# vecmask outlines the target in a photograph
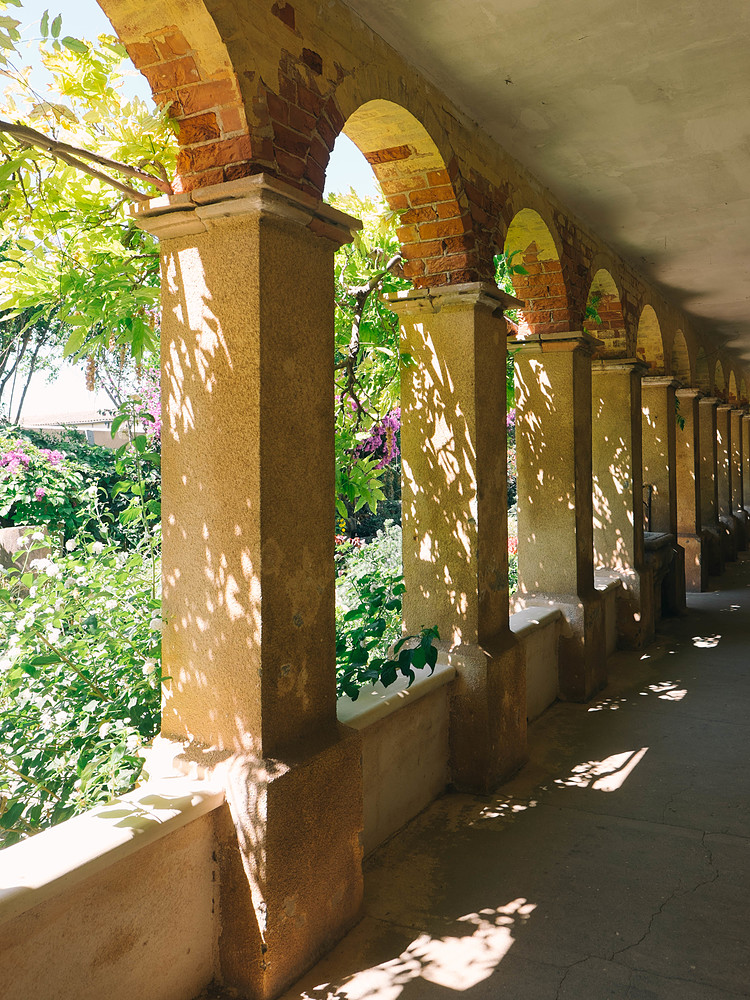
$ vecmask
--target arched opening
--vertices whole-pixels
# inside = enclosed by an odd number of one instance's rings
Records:
[[[738,400],[738,392],[736,376],[734,370],[730,371],[727,387],[727,398],[730,403],[736,403]]]
[[[599,358],[617,358],[630,356],[627,333],[619,291],[611,274],[605,269],[600,269],[595,274],[588,294],[583,329],[603,342],[597,353]]]
[[[515,215],[507,231],[503,253],[496,262],[502,270],[498,277],[506,279],[505,288],[526,304],[519,312],[518,329],[520,337],[549,333],[564,332],[570,329],[570,316],[568,300],[559,254],[553,235],[540,215],[535,210],[524,208]]]
[[[648,365],[651,374],[662,374],[664,370],[664,348],[661,330],[658,319],[654,310],[650,305],[646,305],[641,314],[637,333],[636,356],[639,360],[645,361]]]
[[[405,263],[403,272],[418,288],[475,281],[479,279],[476,248],[470,216],[462,210],[444,160],[436,144],[423,125],[406,109],[390,101],[377,99],[365,103],[346,120],[343,131],[357,146],[371,166],[390,209],[400,214],[399,238]]]
[[[712,379],[710,374],[708,361],[705,350],[701,347],[698,351],[696,359],[696,373],[695,378],[696,388],[705,393],[710,394],[713,389]]]
[[[724,366],[721,360],[718,358],[715,364],[712,382],[713,393],[722,400],[726,398],[726,387],[727,389]]]
[[[677,330],[672,344],[671,357],[671,373],[681,382],[684,387],[689,387],[692,383],[692,379],[689,354],[685,337],[681,330]]]

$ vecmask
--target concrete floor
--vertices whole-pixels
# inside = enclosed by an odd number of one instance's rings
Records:
[[[719,1000],[750,996],[750,774],[748,765],[750,702],[750,559],[729,566],[716,592],[690,597],[688,617],[663,623],[657,642],[641,654],[618,654],[610,662],[610,686],[589,705],[556,704],[530,728],[530,764],[494,797],[450,795],[438,801],[371,857],[367,865],[365,918],[340,945],[291,991],[285,999],[461,1000]]]

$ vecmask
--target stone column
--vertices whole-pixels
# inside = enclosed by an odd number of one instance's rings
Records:
[[[685,608],[685,553],[677,541],[676,437],[677,421],[675,392],[680,383],[671,377],[646,376],[642,380],[642,441],[644,502],[648,495],[648,486],[652,487],[650,500],[651,532],[670,535],[674,541],[663,544],[664,539],[654,539],[653,552],[649,553],[649,539],[645,543],[647,561],[653,561],[655,577],[663,577],[656,596],[662,612],[676,614]]]
[[[738,525],[737,543],[739,551],[746,551],[748,546],[747,532],[748,528],[748,516],[744,509],[743,497],[744,483],[742,456],[743,450],[743,426],[744,410],[736,406],[731,409],[730,424],[730,435],[731,499],[732,514]]]
[[[642,648],[654,635],[654,605],[653,582],[644,557],[644,509],[643,504],[641,379],[647,368],[643,363],[630,359],[594,362],[592,370],[593,432],[594,559],[596,568],[614,571],[622,581],[622,593],[618,602],[618,639],[625,648]]]
[[[334,591],[333,253],[358,223],[281,183],[260,175],[150,202],[135,209],[136,223],[160,237],[162,255],[163,533],[164,674],[163,735],[186,745],[182,757],[210,766],[219,762],[231,811],[217,825],[217,856],[221,882],[220,980],[260,999],[278,995],[358,920],[361,902],[362,781],[359,737],[336,722]]]
[[[727,533],[719,523],[719,510],[717,464],[717,421],[716,412],[719,401],[717,397],[702,397],[699,406],[700,432],[700,465],[701,525],[707,539],[709,560],[708,573],[716,576],[724,571],[725,545],[722,540]]]
[[[402,350],[415,360],[403,371],[401,412],[403,565],[406,589],[403,602],[405,631],[412,634],[425,626],[437,625],[445,648],[458,673],[451,708],[450,738],[452,779],[458,788],[486,792],[520,767],[526,757],[526,708],[525,665],[520,646],[510,631],[508,603],[505,364],[507,331],[502,308],[509,298],[491,284],[475,283],[389,296],[390,303],[401,318]]]
[[[705,591],[708,587],[708,560],[707,541],[702,537],[701,516],[701,466],[699,408],[700,391],[690,388],[676,390],[676,396],[679,406],[679,418],[676,433],[677,539],[685,553],[686,590],[695,592]]]
[[[743,494],[743,507],[750,516],[750,414],[746,410],[742,418],[743,432],[742,438]]]
[[[720,402],[716,409],[717,425],[717,491],[719,522],[725,529],[722,535],[725,548],[725,559],[732,561],[736,559],[738,550],[739,523],[733,514],[732,503],[731,424],[732,407],[725,403]]]
[[[606,683],[605,630],[601,595],[594,588],[591,444],[591,355],[598,342],[584,332],[547,335],[515,344],[516,428],[517,479],[518,487],[519,580],[516,607],[555,605],[564,610],[570,633],[561,640],[559,658],[559,686],[561,698],[585,701]]]

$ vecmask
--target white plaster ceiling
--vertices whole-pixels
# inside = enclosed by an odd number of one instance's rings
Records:
[[[347,0],[369,26],[404,55],[609,244],[663,290],[665,296],[692,316],[700,330],[724,340],[731,353],[750,362],[750,2],[746,0],[421,0]]]

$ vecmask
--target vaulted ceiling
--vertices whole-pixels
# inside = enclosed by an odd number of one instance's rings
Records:
[[[406,57],[584,221],[694,319],[698,328],[720,339],[737,358],[750,363],[750,4],[745,0],[725,0],[717,4],[685,0],[539,0],[347,0],[369,26]]]

